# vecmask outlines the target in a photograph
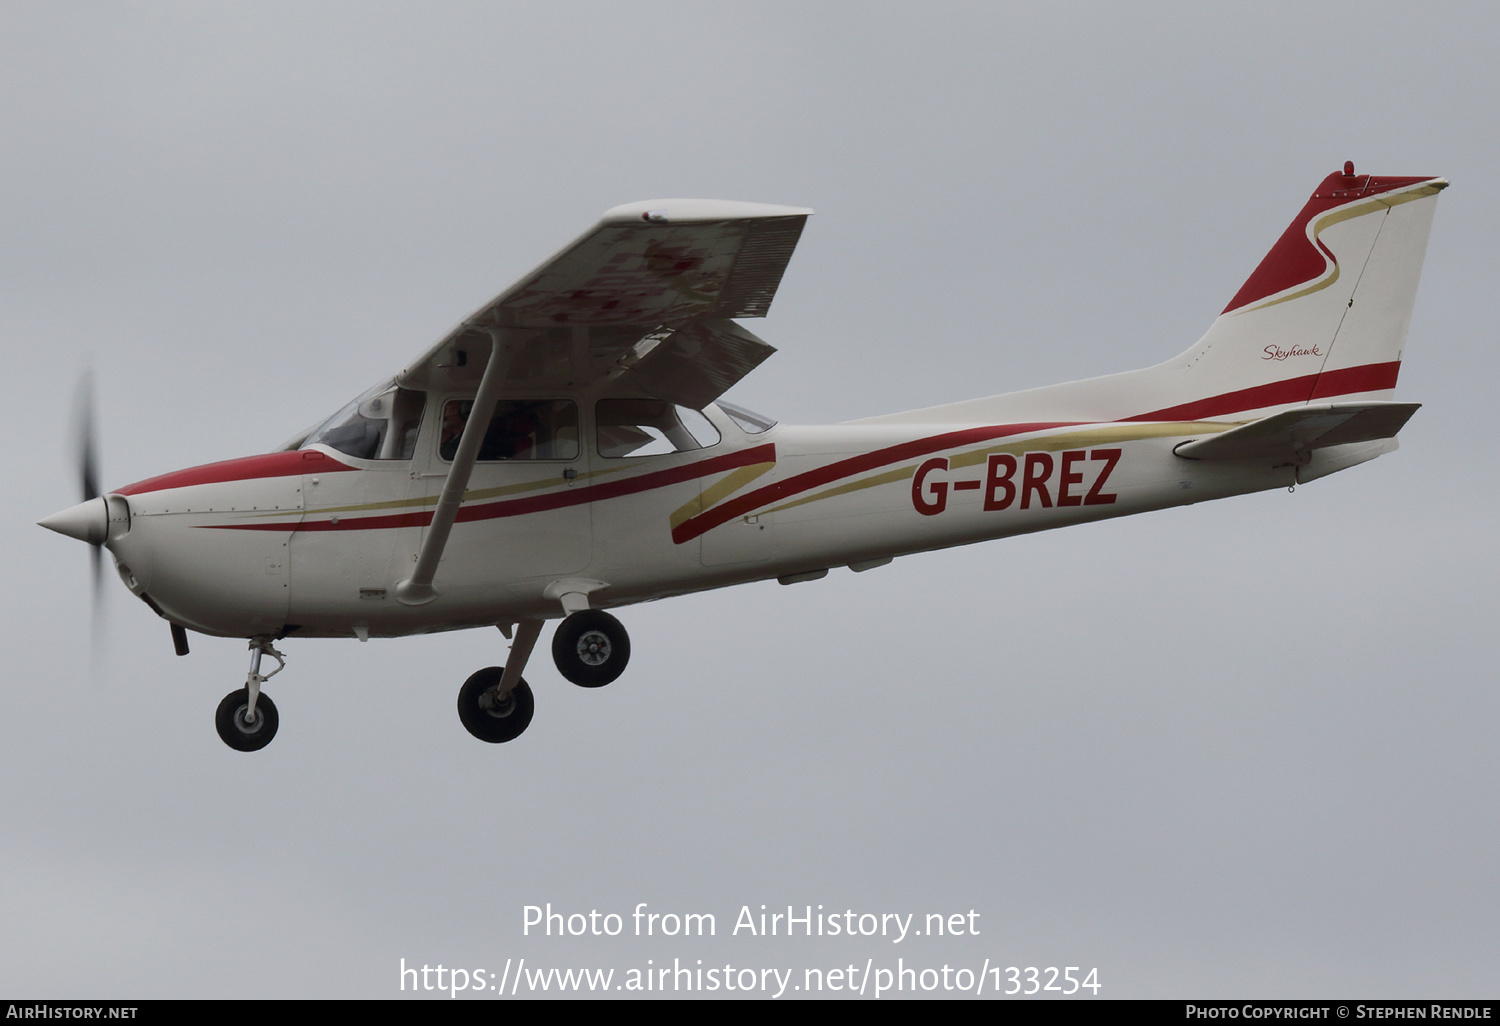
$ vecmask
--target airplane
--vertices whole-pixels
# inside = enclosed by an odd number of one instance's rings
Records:
[[[1441,178],[1358,176],[1349,164],[1328,176],[1200,340],[1177,357],[1144,369],[833,425],[791,427],[720,398],[775,350],[736,321],[766,315],[810,213],[808,208],[710,200],[659,200],[615,206],[584,234],[460,324],[416,360],[274,452],[179,470],[99,494],[91,449],[84,453],[85,500],[38,523],[95,547],[108,550],[126,587],[169,624],[177,655],[188,654],[188,631],[250,641],[248,679],[218,705],[216,730],[231,749],[255,752],[275,737],[279,713],[261,685],[285,667],[281,639],[388,637],[495,626],[512,642],[506,664],[477,670],[458,690],[460,722],[485,743],[513,741],[531,722],[535,700],[522,674],[547,620],[560,619],[550,646],[560,675],[590,689],[618,679],[631,657],[629,635],[609,609],[751,581],[816,581],[838,566],[864,573],[904,555],[1309,482],[1388,453],[1419,404],[1392,400]]]

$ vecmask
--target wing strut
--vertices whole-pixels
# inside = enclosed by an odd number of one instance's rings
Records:
[[[475,399],[412,574],[394,587],[394,597],[405,605],[423,605],[437,596],[432,582],[467,487],[482,442],[488,429],[502,384],[506,378],[511,360],[511,348],[502,345],[499,330],[491,330],[491,352]]]

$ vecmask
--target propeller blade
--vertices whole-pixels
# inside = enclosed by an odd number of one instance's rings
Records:
[[[79,477],[82,493],[82,501],[86,502],[100,495],[99,457],[96,426],[93,375],[91,369],[83,372],[78,385],[75,407],[74,435]],[[103,591],[103,541],[91,542],[91,551],[93,632],[96,640],[101,626]]]
[[[92,544],[91,549],[92,575],[94,606],[97,611],[101,598],[103,574],[102,544]]]
[[[81,500],[85,501],[100,495],[97,445],[95,424],[92,379],[91,373],[86,372],[79,390],[80,395],[77,434],[78,459],[82,492]]]

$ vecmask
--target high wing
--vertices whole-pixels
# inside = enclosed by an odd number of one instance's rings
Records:
[[[481,374],[494,342],[507,350],[506,388],[597,388],[600,395],[651,396],[698,409],[710,403],[770,355],[775,349],[730,319],[765,316],[811,209],[727,201],[677,199],[637,202],[609,209],[593,228],[465,320],[397,378],[404,387],[426,389],[473,384]]]
[[[477,391],[411,576],[397,583],[393,595],[405,605],[421,605],[436,597],[433,580],[499,395],[504,391],[557,388],[603,396],[639,396],[662,399],[700,410],[775,351],[730,318],[765,316],[810,209],[710,200],[661,200],[623,205],[609,210],[595,227],[459,325],[396,380],[408,388],[476,387]],[[530,623],[518,641],[528,652],[540,623]],[[500,686],[511,688],[519,677],[515,661]]]

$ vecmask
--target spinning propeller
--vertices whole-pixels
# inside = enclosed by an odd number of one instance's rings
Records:
[[[79,397],[75,413],[78,423],[75,432],[75,442],[83,501],[87,502],[100,497],[98,454],[95,422],[92,373],[86,371],[79,385]],[[97,611],[102,589],[102,539],[95,541],[91,539],[92,584],[94,605]],[[107,533],[107,511],[105,517]]]
[[[96,621],[102,597],[102,548],[108,537],[109,513],[107,502],[100,493],[92,378],[91,372],[86,372],[80,381],[74,415],[74,444],[83,500],[79,504],[49,516],[38,522],[40,526],[88,543],[91,548],[93,605]]]

